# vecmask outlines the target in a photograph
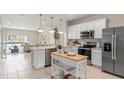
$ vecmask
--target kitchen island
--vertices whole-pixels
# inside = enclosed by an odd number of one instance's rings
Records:
[[[80,72],[81,74],[83,70],[84,72],[84,78],[86,78],[86,72],[87,58],[89,57],[85,56],[76,54],[77,55],[67,55],[70,53],[65,54],[67,53],[52,52],[51,54],[52,58],[52,74],[51,78],[52,78],[64,79],[62,78],[66,79],[70,77],[69,76],[72,78],[76,78],[76,79],[80,78]]]
[[[32,67],[34,67],[36,69],[44,68],[45,67],[51,65],[51,55],[50,57],[51,52],[55,52],[56,51],[56,47],[54,46],[41,46],[39,47],[30,47],[31,51],[31,61]]]

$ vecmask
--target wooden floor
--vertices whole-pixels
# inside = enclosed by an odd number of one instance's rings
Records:
[[[17,54],[7,55],[7,58],[2,60],[2,62],[0,64],[0,78],[3,79],[50,79],[51,75],[51,67],[47,67],[42,69],[37,70],[33,68],[32,69],[31,62],[31,54],[29,53],[19,53],[21,54]],[[90,79],[119,79],[121,78],[107,73],[102,72],[100,68],[93,67],[89,66],[87,66],[87,78]],[[81,76],[83,77],[83,72]]]

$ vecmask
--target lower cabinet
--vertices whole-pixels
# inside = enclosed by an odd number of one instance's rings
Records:
[[[45,67],[45,50],[36,50],[32,51],[32,66],[37,69]]]
[[[95,48],[97,49],[92,49],[92,55],[91,53],[92,57],[91,59],[92,61],[92,65],[100,67],[102,67],[102,50],[100,49]]]

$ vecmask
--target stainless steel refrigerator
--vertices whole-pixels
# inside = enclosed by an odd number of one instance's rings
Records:
[[[118,75],[124,77],[124,27],[114,27],[116,28],[111,28],[103,29],[103,30],[102,34],[103,32],[102,47],[102,70],[105,71]]]

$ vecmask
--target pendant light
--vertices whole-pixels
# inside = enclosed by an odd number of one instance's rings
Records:
[[[60,29],[62,29],[62,19],[58,20],[60,21]],[[61,32],[60,30],[59,34],[63,34],[62,30]]]
[[[53,17],[51,17],[51,27],[49,32],[52,33],[54,33],[55,32],[53,28]]]
[[[42,15],[43,14],[39,14],[40,18],[40,25],[38,29],[36,30],[39,32],[44,32],[44,30],[42,28],[42,17],[41,19]]]

